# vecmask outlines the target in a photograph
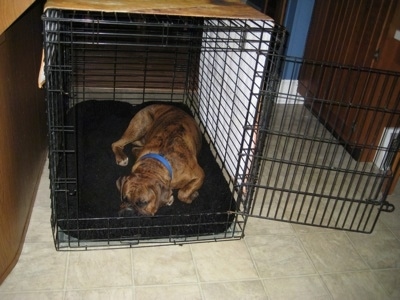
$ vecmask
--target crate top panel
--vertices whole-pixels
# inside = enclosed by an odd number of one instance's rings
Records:
[[[116,0],[112,1],[108,0],[48,0],[44,9],[51,9],[77,10],[130,13],[167,15],[201,17],[239,19],[266,20],[272,20],[271,18],[238,0],[167,0],[163,1],[147,0]]]

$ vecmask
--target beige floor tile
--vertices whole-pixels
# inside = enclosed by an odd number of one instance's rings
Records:
[[[375,226],[374,231],[377,230],[383,230],[389,228],[389,226],[383,222],[382,222],[381,218],[379,218]],[[400,221],[398,227],[399,229],[400,227]],[[399,217],[400,219],[400,216]]]
[[[200,289],[196,283],[191,285],[180,285],[158,286],[141,286],[135,288],[135,299],[142,300],[140,299],[147,300],[157,300],[161,299],[166,300],[174,300],[178,299],[187,300],[193,300],[202,299]]]
[[[250,217],[248,220],[245,230],[245,234],[247,237],[257,235],[282,234],[293,234],[293,229],[291,224],[284,222],[274,221],[263,219]]]
[[[53,241],[51,226],[50,219],[51,212],[49,207],[37,206],[33,209],[30,222],[25,240],[25,242],[33,242],[31,243],[45,242],[52,243]]]
[[[347,233],[356,250],[372,269],[396,268],[400,268],[400,242],[389,229],[383,229],[379,230],[376,230],[372,233],[367,235],[358,233]]]
[[[393,269],[389,270],[381,270],[373,271],[373,273],[376,279],[381,285],[389,296],[390,299],[396,299],[396,300],[400,299],[400,269]]]
[[[53,240],[50,221],[51,215],[51,206],[50,193],[47,164],[46,162],[38,188],[34,204],[26,237],[25,242],[52,242]]]
[[[390,213],[384,212],[381,213],[379,221],[383,223],[390,228],[400,228],[400,206],[397,204],[400,197],[399,195],[396,200],[393,196],[392,199],[389,199],[389,202],[393,203],[396,207],[394,211]]]
[[[158,247],[140,248],[133,250],[133,259],[134,281],[135,285],[161,285],[179,283],[197,283],[197,278],[196,271],[189,246],[162,246]]]
[[[314,265],[318,272],[322,273],[339,272],[368,269],[368,266],[363,261],[352,245],[345,232],[339,231],[334,231],[327,233],[318,233],[300,234],[299,236]]]
[[[125,288],[115,288],[103,289],[81,290],[71,290],[66,292],[64,300],[122,300],[134,299],[133,287],[127,287]]]
[[[324,233],[332,231],[336,229],[332,229],[321,227],[312,226],[297,224],[292,224],[292,226],[296,233],[300,233],[298,234],[305,233]]]
[[[243,240],[238,241],[222,242],[213,243],[195,244],[191,245],[192,252],[200,280],[203,282],[216,281],[237,280],[256,279],[258,276],[249,253]]]
[[[323,227],[313,226],[304,225],[296,224],[292,224],[293,227],[297,234],[298,232],[299,234],[306,233],[327,233],[335,231],[338,231],[338,229],[327,228]],[[388,227],[384,224],[378,221],[376,225],[375,226],[375,230],[385,228],[387,228]],[[369,224],[367,225],[371,225],[373,224]],[[333,225],[332,222],[331,225]]]
[[[341,273],[323,275],[322,277],[333,297],[333,299],[343,300],[344,299],[356,299],[369,300],[387,299],[387,295],[383,289],[375,279],[373,275],[370,271],[363,271],[359,272]]]
[[[64,295],[64,291],[51,291],[47,292],[37,292],[15,293],[11,293],[7,294],[0,293],[0,299],[5,300],[58,300],[63,300]]]
[[[266,288],[269,299],[273,300],[278,299],[302,299],[306,300],[313,299],[319,299],[324,300],[330,298],[330,294],[321,278],[318,276],[306,276],[302,277],[294,277],[278,278],[268,279],[262,280]]]
[[[43,184],[41,183],[38,188],[37,195],[35,200],[34,207],[38,207],[49,208],[49,210],[51,205],[50,190],[50,185],[49,180],[46,180],[46,184]]]
[[[114,250],[84,251],[70,252],[66,283],[67,289],[88,289],[93,288],[116,287],[130,286],[133,284],[132,277],[132,273],[131,250],[127,249],[118,249]]]
[[[266,299],[267,297],[264,288],[260,280],[255,280],[253,281],[247,281],[215,283],[204,283],[201,285],[203,294],[205,300],[219,300],[223,299],[238,300],[243,300],[250,299],[248,300]]]
[[[392,233],[396,236],[397,239],[400,240],[400,228],[392,228],[390,229]]]
[[[36,207],[40,206],[41,207],[45,207],[49,208],[51,203],[50,196],[50,185],[49,174],[48,165],[46,161],[46,164],[44,168],[38,188],[34,205]]]
[[[296,236],[292,235],[283,236],[279,235],[272,235],[268,236],[249,237],[245,239],[256,265],[258,272],[261,278],[266,278],[270,277],[296,275],[304,275],[315,274],[316,272],[312,264],[304,250],[300,242]]]
[[[0,287],[0,292],[11,291],[15,292],[30,291],[56,290],[60,290],[64,288],[67,258],[68,253],[55,251],[53,243],[25,243],[19,260],[15,267]]]

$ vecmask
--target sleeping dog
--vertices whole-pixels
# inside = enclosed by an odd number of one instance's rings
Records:
[[[192,117],[182,110],[174,106],[161,104],[154,104],[146,107],[138,112],[132,119],[128,127],[120,139],[112,144],[112,148],[117,164],[121,166],[128,166],[128,157],[123,151],[125,146],[131,142],[137,159],[132,168],[130,175],[122,177],[117,180],[117,186],[121,195],[120,216],[136,213],[142,215],[154,215],[161,206],[173,204],[174,199],[172,190],[178,189],[177,197],[180,201],[190,204],[198,195],[198,191],[203,184],[204,172],[197,162],[197,156],[201,148],[201,135],[200,130]]]

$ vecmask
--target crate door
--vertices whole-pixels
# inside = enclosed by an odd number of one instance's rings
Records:
[[[393,178],[390,168],[394,155],[398,150],[398,143],[384,143],[384,130],[370,130],[369,143],[355,143],[351,140],[345,140],[337,131],[338,126],[344,131],[349,130],[342,124],[342,118],[358,115],[372,115],[376,123],[394,127],[400,127],[400,106],[389,103],[399,95],[399,74],[311,62],[283,57],[284,74],[290,75],[282,78],[277,88],[266,83],[265,97],[262,101],[260,119],[254,128],[258,131],[259,152],[254,155],[251,175],[256,181],[248,181],[242,184],[243,200],[243,208],[246,215],[301,224],[363,232],[372,232],[382,208],[392,210],[393,206],[386,202],[388,184]],[[343,99],[353,99],[356,104],[360,93],[372,93],[372,87],[374,95],[381,95],[379,104],[372,101],[362,105],[343,104]],[[358,159],[360,153],[369,153],[372,159],[366,160]],[[341,113],[328,115],[320,109],[321,106],[329,107],[328,111]],[[358,84],[344,87],[349,78],[354,78]],[[330,81],[320,79],[330,77]]]

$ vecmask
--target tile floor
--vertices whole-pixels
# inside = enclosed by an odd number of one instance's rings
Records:
[[[254,219],[250,220],[244,240],[235,241],[150,248],[62,252],[55,251],[51,234],[47,167],[45,167],[24,246],[19,262],[0,288],[0,299],[208,299],[396,299],[400,299],[400,208],[391,214],[383,213],[373,234],[369,235],[295,225],[284,223]],[[390,199],[395,205],[400,201],[400,184]]]

